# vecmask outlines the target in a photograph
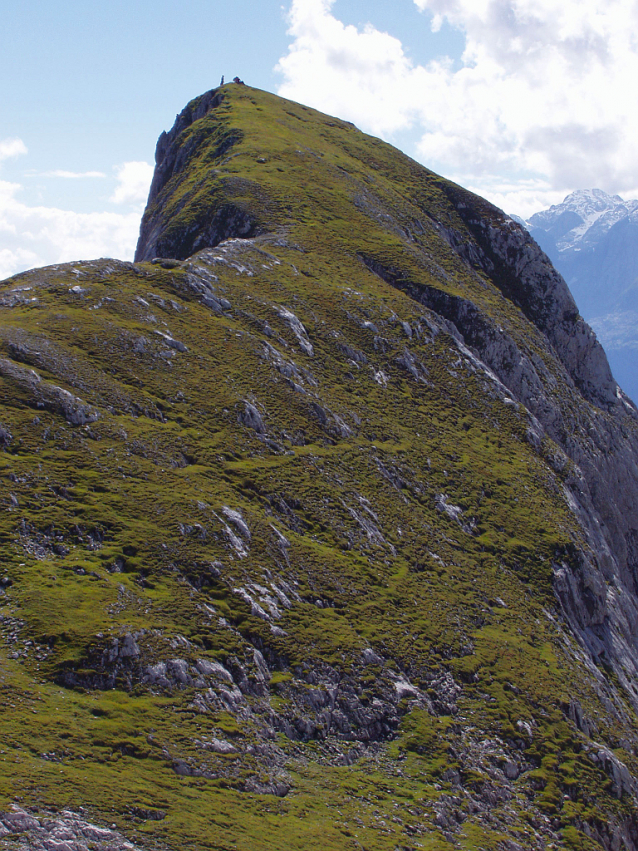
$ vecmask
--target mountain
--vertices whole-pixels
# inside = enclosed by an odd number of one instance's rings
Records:
[[[605,347],[614,376],[632,399],[638,399],[638,200],[625,201],[617,195],[609,195],[598,189],[575,191],[560,204],[534,215],[524,224],[567,281],[582,314],[594,329]]]
[[[448,849],[638,849],[638,412],[613,380],[604,351],[580,315],[562,277],[524,228],[487,203],[347,123],[244,85],[230,84],[193,100],[157,144],[157,165],[134,263],[105,259],[33,269],[0,284],[0,435],[4,508],[0,530],[0,848],[75,851],[115,849],[239,849],[245,851]]]

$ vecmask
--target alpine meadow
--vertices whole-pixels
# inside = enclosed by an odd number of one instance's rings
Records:
[[[50,266],[16,275],[0,284],[0,461],[3,481],[0,550],[0,849],[53,851],[386,851],[638,850],[638,411],[614,380],[602,347],[580,315],[566,284],[528,233],[500,210],[348,123],[240,83],[229,83],[190,102],[157,144],[155,173],[134,262],[106,259]]]

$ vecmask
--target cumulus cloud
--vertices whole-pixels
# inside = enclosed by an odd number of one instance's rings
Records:
[[[27,147],[21,139],[17,138],[8,138],[0,141],[0,162],[8,158],[24,154],[27,154]]]
[[[138,235],[140,219],[139,212],[124,214],[110,212],[78,213],[51,207],[26,205],[19,200],[20,184],[0,180],[0,280],[25,269],[56,263],[92,259],[105,256],[116,257],[120,259],[132,259]]]
[[[293,0],[289,14],[289,32],[294,38],[287,55],[281,58],[276,68],[285,78],[279,90],[280,95],[309,103],[319,109],[346,117],[375,133],[386,136],[409,125],[419,109],[411,102],[410,93],[396,83],[414,80],[425,69],[415,68],[406,56],[399,40],[368,25],[362,30],[344,24],[330,13],[334,0]]]
[[[30,268],[58,263],[92,259],[105,256],[132,260],[138,236],[141,213],[146,200],[154,168],[146,162],[126,162],[114,168],[115,187],[108,204],[124,205],[127,210],[123,212],[107,210],[87,213],[80,213],[52,206],[27,204],[21,199],[22,187],[20,183],[0,180],[0,280]],[[102,171],[77,172],[62,170],[54,170],[38,176],[74,180],[95,178],[104,179],[108,176]],[[28,152],[25,145],[18,139],[0,141],[0,160]]]
[[[154,170],[152,165],[141,161],[129,161],[116,168],[117,186],[110,200],[115,203],[136,206],[142,206],[146,203]]]
[[[75,172],[57,169],[49,172],[45,172],[41,175],[44,177],[51,177],[67,179],[105,178],[106,174],[103,172],[97,171]]]
[[[391,140],[394,133],[410,128],[419,130],[418,158],[457,179],[463,173],[478,188],[502,184],[501,198],[507,201],[530,192],[530,179],[539,198],[595,185],[612,192],[628,193],[635,185],[638,157],[635,141],[638,124],[633,87],[638,75],[638,53],[634,34],[638,24],[638,5],[632,0],[412,0],[428,16],[435,32],[445,23],[463,32],[466,46],[459,64],[441,58],[422,65],[411,62],[403,45],[391,35],[368,25],[362,29],[345,25],[332,14],[333,0],[292,0],[289,12],[289,33],[294,40],[276,68],[284,77],[279,93],[355,121],[359,126]]]

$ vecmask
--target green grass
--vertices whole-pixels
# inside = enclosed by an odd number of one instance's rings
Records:
[[[38,301],[2,309],[0,356],[16,359],[101,411],[91,427],[73,426],[6,378],[0,421],[13,435],[0,460],[5,495],[0,525],[1,575],[14,581],[0,601],[0,614],[21,621],[17,643],[0,644],[1,807],[14,801],[56,809],[83,803],[100,823],[115,823],[144,845],[206,849],[444,849],[452,845],[436,818],[436,802],[458,796],[457,848],[498,848],[504,837],[531,843],[533,821],[548,815],[568,849],[594,848],[583,829],[636,816],[631,801],[614,799],[608,779],[587,755],[585,737],[565,720],[570,699],[577,696],[609,747],[636,740],[636,720],[612,682],[605,687],[624,708],[613,721],[563,634],[552,589],[552,561],[575,557],[583,537],[562,496],[562,480],[527,443],[525,413],[501,402],[486,378],[463,365],[451,336],[431,330],[426,309],[367,269],[359,257],[370,257],[413,282],[466,297],[555,370],[547,342],[488,278],[477,279],[438,234],[433,220],[470,235],[447,198],[448,184],[398,152],[337,120],[252,89],[228,87],[224,106],[192,125],[183,136],[202,140],[162,198],[173,234],[190,227],[221,201],[249,207],[264,231],[285,235],[232,251],[248,272],[202,257],[175,267],[96,261],[29,272],[3,283],[1,295],[26,285]],[[401,703],[396,733],[361,750],[351,765],[339,765],[333,748],[351,749],[334,735],[305,742],[267,731],[274,714],[299,713],[310,670],[328,669],[354,682],[369,702],[385,669],[404,675],[429,698],[430,711]],[[111,690],[92,687],[114,638],[140,632],[141,667],[172,659],[250,662],[255,647],[268,658],[272,675],[267,696],[248,699],[251,715],[195,709],[196,685],[170,690],[143,685],[137,665],[123,666]],[[233,589],[273,580],[295,590],[274,631]],[[527,767],[484,816],[455,787],[456,774],[471,798],[505,786],[491,776],[506,753]],[[199,302],[188,281],[201,268],[215,273],[214,288],[233,308],[219,316]],[[240,510],[252,533],[247,556],[239,557],[224,529],[224,506]],[[306,355],[277,307],[292,309],[307,329],[315,355]],[[238,422],[246,399],[258,406],[271,444]],[[197,745],[208,736],[231,740],[238,754],[218,754]],[[461,509],[472,534],[436,507],[439,494]],[[245,790],[280,780],[291,788],[285,798]],[[177,776],[174,760],[184,760],[211,776]],[[459,687],[452,709],[440,694],[444,675]],[[361,664],[366,647],[388,660],[385,668]],[[215,158],[220,140],[240,128],[229,154]],[[156,329],[186,344],[187,352],[168,350]],[[400,362],[407,346],[422,376],[416,379]],[[134,812],[151,808],[167,812],[161,821],[142,821]],[[78,688],[63,687],[68,672],[76,672]],[[635,754],[626,748],[621,758],[636,770]],[[327,411],[327,425],[312,410],[313,401]],[[0,625],[6,639],[17,627],[7,619]],[[291,362],[303,393],[289,383]],[[517,722],[533,725],[530,741]],[[353,362],[344,346],[365,356]]]

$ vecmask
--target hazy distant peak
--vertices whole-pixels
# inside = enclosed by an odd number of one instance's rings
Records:
[[[561,204],[553,205],[548,209],[534,214],[526,223],[532,233],[544,232],[553,239],[558,251],[579,250],[590,242],[596,241],[621,220],[635,213],[638,209],[638,201],[634,200],[625,201],[620,195],[611,195],[597,188],[582,190],[578,190],[568,195]]]
[[[591,324],[606,349],[614,376],[631,398],[638,398],[638,334],[636,320],[638,313],[638,200],[624,200],[621,196],[609,194],[599,189],[577,190],[566,196],[563,202],[532,215],[525,226],[564,277],[584,318]]]
[[[592,189],[577,190],[567,195],[560,206],[568,206],[574,210],[597,208],[595,209],[603,210],[624,202],[620,195],[611,195],[598,188]]]

